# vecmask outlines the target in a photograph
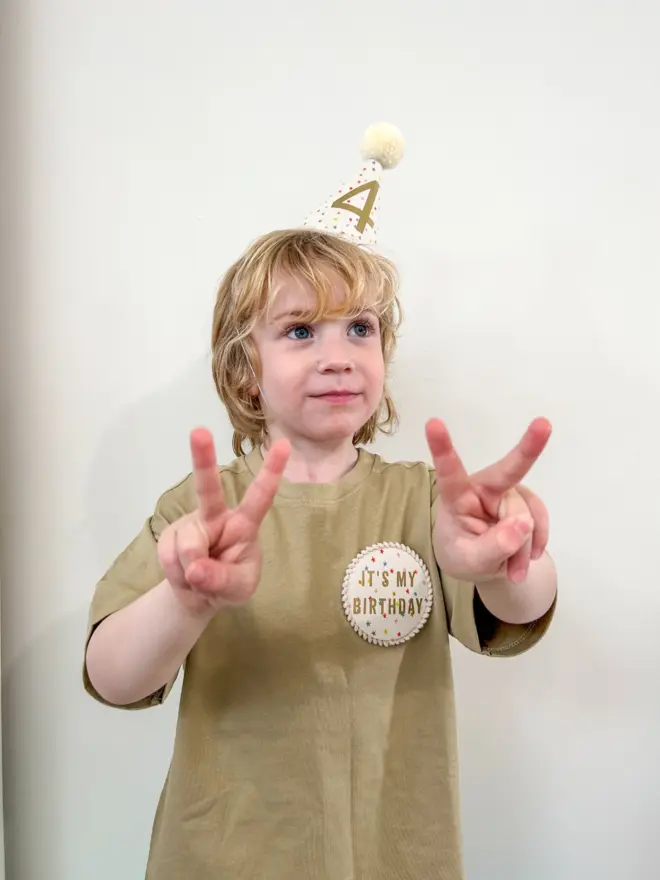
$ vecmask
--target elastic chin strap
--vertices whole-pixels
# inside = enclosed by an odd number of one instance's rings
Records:
[[[258,378],[254,369],[252,363],[242,339],[240,343],[243,350],[251,372],[254,378],[262,399],[265,405],[267,406],[268,402],[266,397],[260,384]]]

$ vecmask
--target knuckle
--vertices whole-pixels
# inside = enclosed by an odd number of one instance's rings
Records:
[[[189,557],[203,555],[207,548],[208,544],[202,531],[198,528],[196,523],[190,522],[180,531],[177,537],[177,543],[179,556],[185,556]]]
[[[161,565],[164,569],[170,569],[178,564],[178,557],[173,547],[169,546],[164,546],[159,548],[158,558]]]

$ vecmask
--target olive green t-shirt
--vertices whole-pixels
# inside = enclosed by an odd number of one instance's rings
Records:
[[[217,614],[186,659],[173,755],[154,821],[146,880],[463,880],[454,699],[449,635],[476,653],[513,656],[533,646],[547,630],[555,608],[529,627],[500,624],[483,608],[472,585],[444,576],[436,566],[432,545],[435,498],[434,472],[424,463],[390,463],[361,448],[356,466],[334,484],[296,484],[284,480],[261,529],[264,562],[260,587],[248,604]],[[128,604],[164,579],[157,560],[157,540],[167,525],[196,507],[191,476],[161,496],[152,517],[97,585],[91,607],[88,636],[102,619]],[[263,462],[258,449],[220,470],[227,504],[237,505]],[[172,681],[163,690],[129,709],[157,705],[168,696]],[[101,700],[84,673],[85,688]]]

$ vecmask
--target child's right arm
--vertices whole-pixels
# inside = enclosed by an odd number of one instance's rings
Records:
[[[127,706],[140,701],[157,691],[171,681],[215,613],[209,609],[204,613],[192,611],[183,605],[169,581],[165,580],[124,608],[106,618],[93,633],[87,649],[86,662],[89,679],[100,696],[109,703],[121,706]]]
[[[101,697],[109,703],[125,706],[138,702],[155,693],[172,679],[212,618],[221,608],[246,603],[258,587],[261,571],[261,553],[258,537],[259,528],[274,499],[289,454],[288,443],[276,443],[266,457],[262,468],[237,507],[232,510],[225,505],[212,437],[207,431],[199,430],[191,434],[193,474],[198,506],[194,512],[177,520],[165,529],[158,544],[158,558],[166,579],[127,606],[105,618],[94,631],[87,648],[86,665],[90,681]]]

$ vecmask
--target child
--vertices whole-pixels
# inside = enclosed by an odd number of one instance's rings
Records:
[[[338,193],[299,230],[272,233],[255,242],[227,273],[219,288],[213,326],[213,378],[233,424],[235,461],[219,470],[211,436],[202,428],[191,433],[192,474],[161,496],[151,518],[98,584],[91,606],[84,679],[88,692],[103,703],[135,709],[163,703],[181,667],[185,668],[173,758],[154,821],[147,880],[405,880],[462,878],[455,720],[449,634],[473,651],[501,657],[517,655],[540,641],[555,611],[555,568],[547,554],[548,520],[543,503],[520,483],[550,437],[544,420],[533,422],[519,445],[500,462],[468,477],[442,422],[431,420],[425,429],[434,463],[389,463],[362,447],[395,424],[396,411],[385,384],[399,320],[396,269],[369,247],[375,242],[381,171],[399,160],[402,146],[397,131],[387,126],[368,130],[367,160],[352,186]]]

